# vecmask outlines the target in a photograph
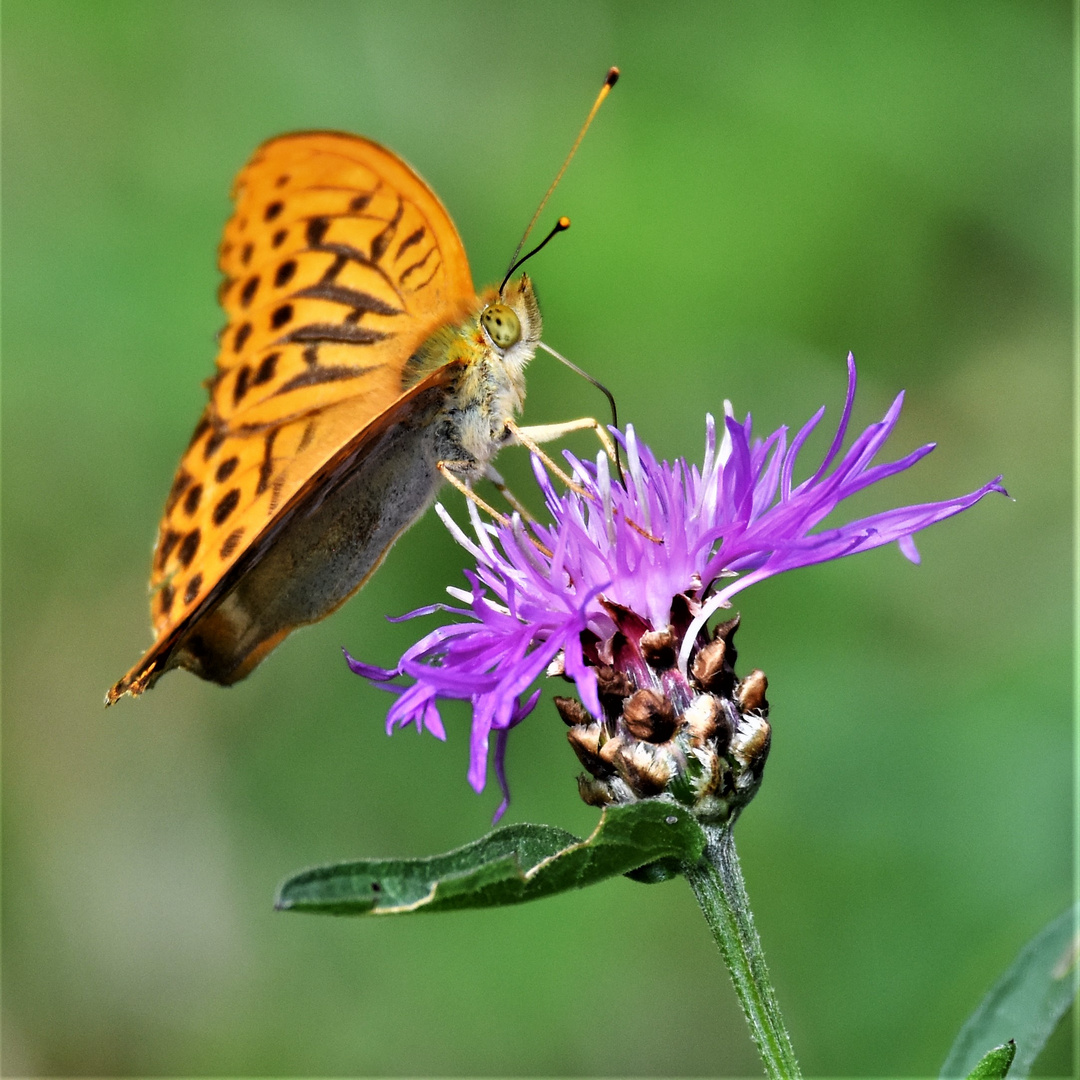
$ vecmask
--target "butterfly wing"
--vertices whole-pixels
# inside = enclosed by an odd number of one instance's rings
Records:
[[[219,294],[229,321],[221,337],[216,373],[208,383],[210,399],[176,473],[159,530],[151,576],[154,646],[107,695],[110,702],[126,692],[138,693],[169,665],[173,649],[243,567],[254,564],[280,529],[279,518],[309,498],[322,472],[339,458],[355,460],[369,440],[403,418],[424,394],[427,400],[454,375],[436,372],[415,389],[406,387],[406,364],[423,341],[442,325],[460,322],[477,304],[464,249],[448,214],[426,184],[396,156],[371,141],[336,133],[309,133],[279,137],[263,145],[235,180],[235,210],[225,229],[219,260],[225,278]]]

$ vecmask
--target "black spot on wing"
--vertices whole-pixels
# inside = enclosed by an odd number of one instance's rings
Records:
[[[184,470],[180,470],[176,475],[165,505],[165,513],[169,514],[194,478]],[[205,431],[209,424],[201,429]]]
[[[420,241],[424,236],[426,232],[426,227],[421,225],[402,241],[398,248],[395,256],[395,260],[400,259],[402,255],[407,249]]]
[[[335,257],[333,261],[324,272],[319,283],[333,283],[349,261],[347,257],[339,253]]]
[[[364,265],[373,265],[370,257],[359,249],[348,244],[335,242],[321,245],[318,250],[335,254],[347,260],[355,261]]]
[[[204,461],[208,461],[216,452],[225,440],[226,434],[224,429],[219,429],[212,432],[207,439],[204,446],[203,455]]]
[[[171,584],[166,583],[161,588],[158,595],[159,610],[162,615],[167,615],[171,609],[175,598],[175,592]]]
[[[252,385],[263,385],[273,379],[280,353],[272,353],[264,357],[259,366],[252,380]]]
[[[268,512],[272,515],[276,512],[279,506],[285,478],[283,475],[275,479],[268,508]]]
[[[172,552],[180,539],[180,533],[170,529],[162,537],[158,545],[157,558],[157,566],[159,569],[163,568],[169,556]]]
[[[275,275],[275,286],[282,287],[288,283],[294,275],[297,268],[297,264],[295,260],[290,259],[278,266]]]
[[[404,211],[404,203],[399,195],[396,212],[393,217],[382,231],[374,237],[371,243],[370,254],[371,261],[376,262],[380,261],[387,248],[393,240]]]
[[[364,375],[383,366],[379,364],[363,367],[343,366],[318,366],[307,369],[286,382],[275,392],[275,396],[298,389],[330,382],[341,381],[356,378]]]
[[[285,344],[299,342],[326,342],[365,345],[379,342],[394,335],[361,326],[334,324],[310,324],[299,328],[278,339],[277,344]]]
[[[198,549],[201,538],[200,530],[197,528],[187,534],[184,538],[180,546],[178,553],[178,558],[183,567],[189,566],[195,555]]]
[[[189,604],[195,599],[199,592],[202,584],[202,573],[196,573],[189,581],[185,590],[184,599],[185,604]]]
[[[309,420],[306,425],[296,450],[297,454],[301,453],[311,442],[318,424],[313,420]]]
[[[204,412],[197,424],[189,441],[188,448],[189,450],[209,428],[211,422]],[[180,480],[178,475],[177,480]]]
[[[233,390],[233,401],[234,405],[238,405],[247,392],[251,373],[250,367],[245,364],[238,370]]]
[[[202,484],[196,484],[189,488],[184,499],[183,507],[186,514],[189,516],[195,513],[200,503],[203,490]]]
[[[224,483],[232,474],[238,465],[239,461],[239,457],[233,456],[220,464],[216,471],[215,477],[218,483]]]
[[[427,286],[433,279],[441,267],[441,260],[436,260],[434,265],[427,277],[411,286],[414,291],[419,291]]]
[[[279,430],[275,428],[268,433],[265,438],[263,459],[260,465],[259,477],[256,489],[256,495],[262,495],[269,486],[273,468],[273,447]]]
[[[407,279],[412,275],[422,270],[436,251],[437,248],[431,247],[422,258],[409,265],[398,277],[398,283],[403,286]],[[436,270],[441,262],[436,258],[435,263]]]
[[[321,245],[326,233],[329,228],[330,222],[328,218],[320,216],[311,219],[308,223],[306,231],[306,239],[307,243],[310,248],[319,248]]]
[[[239,503],[241,494],[239,488],[233,488],[222,497],[215,506],[211,516],[216,527],[222,525],[235,509]]]
[[[292,298],[307,298],[325,300],[345,305],[362,314],[369,312],[382,315],[402,315],[402,309],[395,307],[368,293],[327,282],[323,282],[298,291]]]
[[[232,531],[228,536],[222,545],[220,551],[220,556],[223,560],[228,559],[238,546],[245,530],[242,526]]]
[[[240,298],[241,306],[245,308],[249,306],[256,293],[259,283],[259,276],[255,275],[246,281],[241,291]]]

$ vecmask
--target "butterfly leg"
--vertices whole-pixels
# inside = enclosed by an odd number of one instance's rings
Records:
[[[439,473],[454,487],[498,523],[504,525],[509,524],[509,519],[476,494],[470,486],[452,471],[455,466],[459,468],[474,466],[472,462],[450,461],[443,460],[436,463],[436,467]]]
[[[490,464],[485,467],[485,478],[490,481],[515,512],[519,514],[524,522],[535,522],[535,517],[517,498],[505,482],[502,476]]]
[[[582,496],[588,497],[588,493],[579,485],[540,448],[540,442],[552,441],[572,432],[592,428],[598,432],[602,431],[600,425],[589,417],[584,419],[557,424],[521,428],[511,420],[507,422],[507,427],[517,443],[524,446],[539,457],[549,471],[559,478],[567,488]],[[610,440],[605,432],[601,441]]]
[[[445,479],[471,501],[501,525],[510,525],[510,519],[500,513],[474,492],[470,486],[452,472],[454,466],[472,465],[472,463],[441,461],[435,466]],[[535,520],[509,492],[503,483],[501,489],[508,498],[508,502],[522,515],[523,519],[531,522]],[[553,553],[534,536],[526,534],[530,542],[543,554],[551,559]],[[492,472],[497,478],[499,474],[489,467],[490,472],[486,474],[490,480]]]
[[[584,417],[577,419],[554,424],[529,426],[522,428],[511,422],[511,430],[518,435],[523,434],[535,444],[540,444],[556,440],[576,431],[591,430],[595,433],[609,459],[614,463],[616,459],[616,449],[612,439],[605,427],[593,417]]]
[[[579,495],[590,499],[595,498],[575,482],[540,449],[538,443],[559,438],[570,432],[592,429],[596,432],[610,459],[619,466],[613,442],[608,434],[596,420],[590,417],[563,423],[522,428],[510,420],[506,425],[517,441],[539,457],[548,469],[560,478],[567,487]],[[658,544],[663,542],[628,517],[626,522],[636,531],[650,541]],[[621,467],[618,473],[622,479]]]

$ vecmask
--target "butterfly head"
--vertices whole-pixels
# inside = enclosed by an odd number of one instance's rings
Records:
[[[509,366],[522,368],[533,356],[541,336],[541,318],[534,288],[529,277],[524,274],[517,280],[506,284],[501,294],[485,294],[479,317],[479,328],[486,342]]]

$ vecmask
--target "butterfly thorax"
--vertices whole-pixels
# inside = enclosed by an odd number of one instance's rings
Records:
[[[446,399],[441,427],[444,437],[441,459],[454,463],[455,472],[466,478],[477,478],[500,447],[511,437],[507,424],[523,407],[525,392],[524,369],[534,355],[541,335],[541,319],[532,283],[525,275],[507,288],[501,299],[493,290],[481,297],[475,311],[460,324],[444,326],[431,335],[411,357],[402,379],[406,390],[440,367],[457,366],[461,374]],[[497,303],[509,307],[517,318],[521,336],[506,348],[499,348],[482,324],[481,314]]]

